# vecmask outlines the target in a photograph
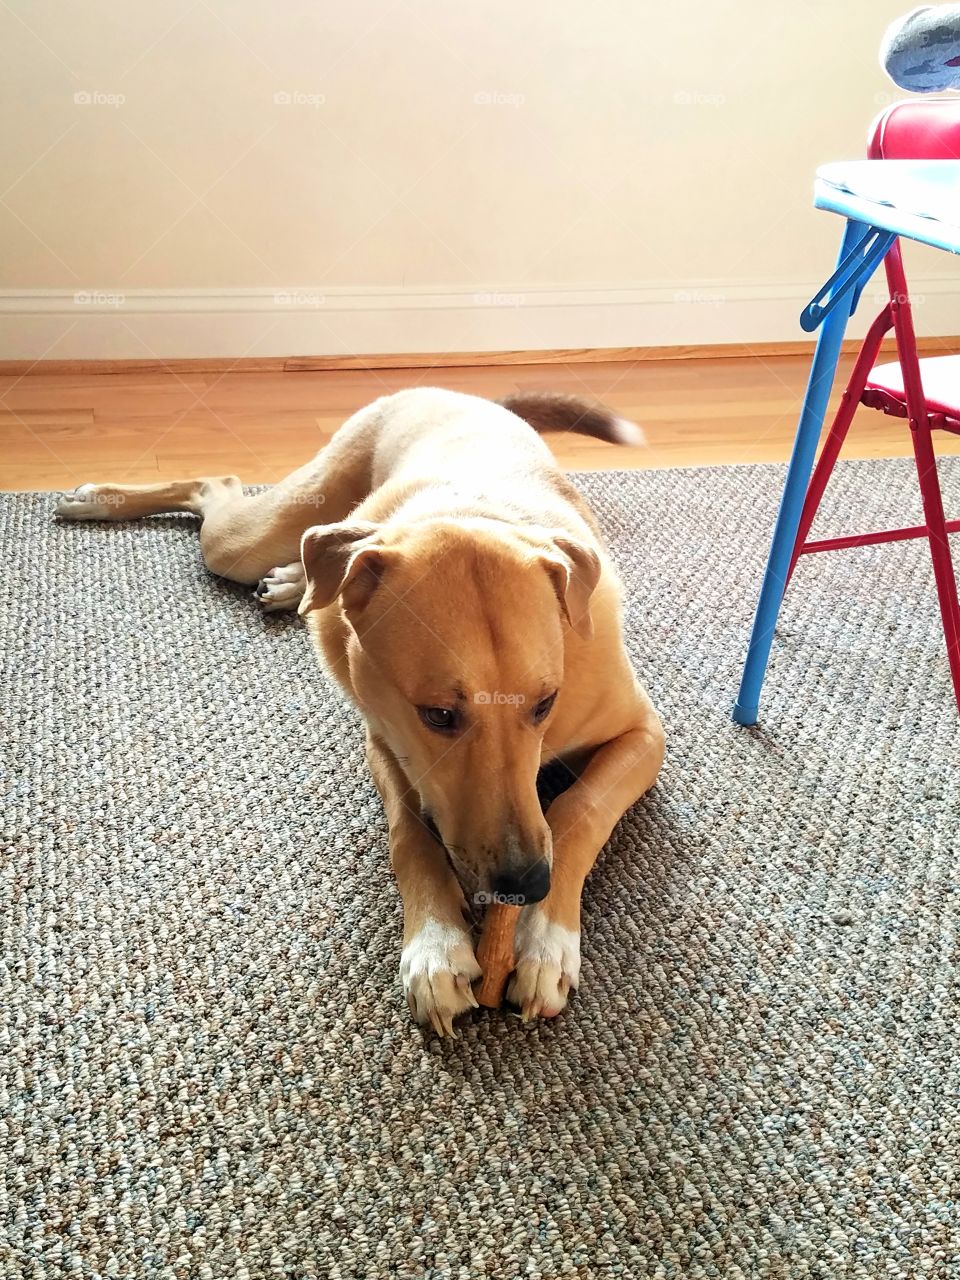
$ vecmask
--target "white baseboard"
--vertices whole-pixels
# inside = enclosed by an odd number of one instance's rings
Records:
[[[483,289],[332,289],[164,290],[0,291],[0,359],[115,359],[322,356],[458,351],[470,352],[603,347],[646,347],[802,340],[798,313],[819,286],[817,282],[734,283],[714,280],[626,288],[546,289],[500,286]],[[960,278],[940,276],[913,279],[917,331],[926,336],[955,335],[960,329]],[[883,300],[880,280],[869,285],[849,335],[858,337]]]

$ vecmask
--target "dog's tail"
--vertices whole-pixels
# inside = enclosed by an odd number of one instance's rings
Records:
[[[556,393],[519,392],[510,395],[499,401],[501,405],[521,418],[538,432],[574,432],[612,443],[624,445],[641,445],[647,442],[642,428],[634,422],[619,417],[603,405],[582,400],[574,396]]]

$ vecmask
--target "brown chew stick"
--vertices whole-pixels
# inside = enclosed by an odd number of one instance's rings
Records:
[[[480,1005],[489,1008],[498,1008],[502,1003],[508,979],[514,965],[514,937],[521,908],[517,906],[504,905],[495,902],[488,907],[477,951],[477,959],[482,971],[474,990]]]

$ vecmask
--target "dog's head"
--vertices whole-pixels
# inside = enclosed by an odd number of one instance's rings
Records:
[[[536,791],[542,742],[562,688],[566,629],[590,637],[590,597],[602,570],[595,550],[562,533],[511,528],[483,518],[393,526],[354,522],[310,528],[301,541],[307,588],[299,611],[309,617],[337,602],[348,626],[347,655],[351,690],[373,731],[387,743],[434,824],[459,875],[474,886],[528,902],[540,901],[549,889],[552,854],[551,838]]]

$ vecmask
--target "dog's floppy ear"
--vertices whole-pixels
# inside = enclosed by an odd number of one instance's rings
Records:
[[[301,542],[301,556],[306,579],[306,589],[298,610],[301,615],[329,605],[339,596],[345,605],[353,609],[362,608],[375,590],[383,570],[382,549],[377,545],[378,525],[363,521],[349,521],[344,523],[310,527],[303,535]]]
[[[600,578],[601,566],[599,556],[592,548],[564,535],[553,537],[554,552],[543,556],[543,563],[550,577],[565,617],[575,633],[585,640],[592,638],[593,630],[589,606],[591,596]]]

